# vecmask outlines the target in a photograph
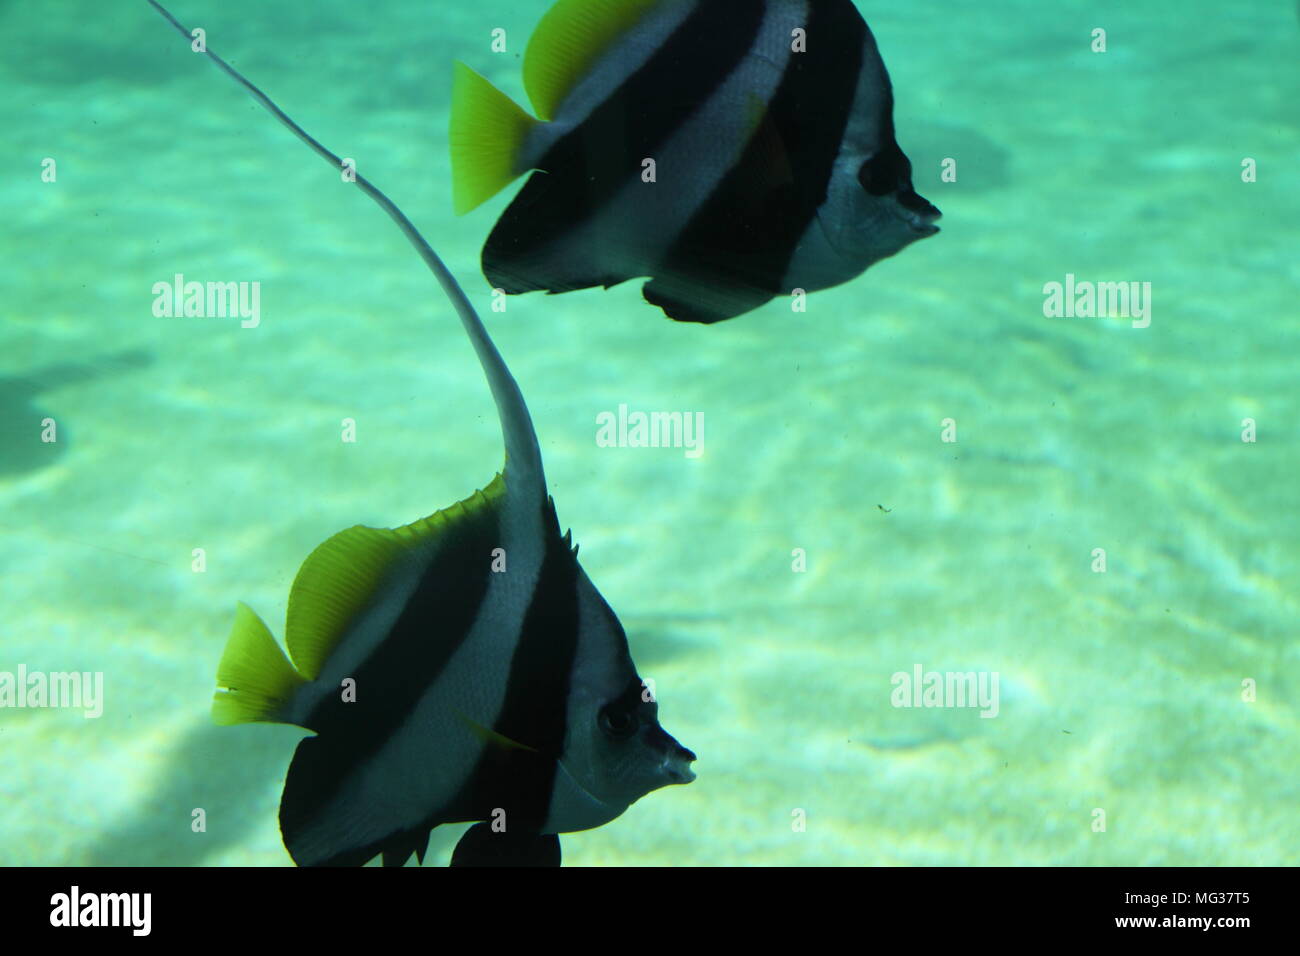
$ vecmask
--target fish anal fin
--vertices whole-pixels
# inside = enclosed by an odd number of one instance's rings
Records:
[[[536,114],[545,121],[552,120],[560,105],[581,78],[619,37],[636,25],[659,0],[558,0],[542,18],[531,37],[524,55],[522,71],[525,88]]]
[[[235,620],[218,668],[217,679],[220,689],[214,696],[212,711],[214,723],[223,726],[256,721],[277,721],[294,694],[306,681],[292,666],[260,617],[242,602],[237,605]]]
[[[733,283],[695,281],[685,278],[659,276],[643,286],[643,296],[650,304],[660,307],[669,318],[681,322],[714,323],[734,317],[757,308],[773,298],[773,293],[757,287]]]
[[[382,853],[382,866],[387,867],[403,867],[414,852],[418,864],[422,866],[430,837],[430,828],[422,826],[398,835],[385,846]]]
[[[462,837],[454,849],[450,865],[457,867],[551,867],[561,865],[561,849],[558,835],[510,831],[494,832],[490,824],[481,822],[471,827]]]
[[[554,172],[534,171],[493,227],[483,247],[481,258],[482,271],[492,286],[512,295],[539,290],[554,294],[596,287],[608,288],[648,272],[629,269],[618,260],[618,235],[595,235],[588,231],[572,232],[573,223],[597,212],[584,207],[586,182],[580,170],[568,167]]]
[[[361,866],[381,855],[384,866],[402,866],[414,852],[422,863],[432,828],[442,821],[434,814],[413,826],[392,825],[392,808],[377,805],[374,801],[355,794],[346,798],[337,786],[339,778],[356,770],[348,750],[332,746],[329,740],[319,736],[300,740],[290,765],[279,807],[280,832],[286,848],[297,866]]]
[[[334,828],[325,827],[323,799],[333,791],[334,778],[343,770],[332,756],[328,744],[319,737],[310,737],[299,742],[290,765],[280,803],[279,818],[281,833],[285,846],[295,863],[300,866],[361,866],[379,852],[365,845],[373,841],[362,839],[359,845],[340,847],[332,832]],[[365,831],[362,825],[350,825],[345,828],[348,832]]]
[[[292,659],[299,672],[309,680],[316,679],[336,646],[360,613],[371,604],[385,581],[406,560],[417,560],[420,553],[435,548],[439,539],[473,511],[491,508],[504,493],[504,481],[500,473],[486,488],[447,508],[405,526],[393,529],[378,529],[358,525],[334,535],[316,548],[305,560],[296,577],[289,596],[285,639]]]

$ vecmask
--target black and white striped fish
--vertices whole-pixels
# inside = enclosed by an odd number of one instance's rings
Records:
[[[482,265],[489,282],[508,293],[572,291],[649,275],[643,296],[674,319],[709,323],[741,315],[778,296],[836,286],[938,229],[939,210],[913,191],[910,163],[894,139],[892,87],[872,34],[851,0],[559,0],[541,20],[525,51],[522,80],[539,120],[531,117],[471,69],[456,63],[451,124],[454,205],[459,214],[473,208],[529,170],[535,170],[495,226],[483,250]]]
[[[298,725],[316,733],[298,744],[281,798],[280,823],[286,847],[299,865],[360,865],[381,854],[386,865],[402,865],[414,851],[422,863],[432,826],[478,820],[457,845],[452,864],[559,864],[559,834],[601,826],[653,789],[694,779],[691,754],[661,728],[654,700],[635,670],[622,625],[580,566],[547,490],[537,438],[519,388],[460,287],[412,224],[383,193],[358,174],[355,182],[395,220],[441,283],[473,345],[497,403],[508,464],[485,489],[429,517],[393,530],[354,526],[331,537],[307,556],[289,594],[286,633],[291,664],[257,615],[241,603],[220,665],[212,715],[218,724],[266,721]],[[215,54],[206,55],[322,157],[341,170],[344,165]],[[148,0],[187,38],[190,32],[153,0]]]

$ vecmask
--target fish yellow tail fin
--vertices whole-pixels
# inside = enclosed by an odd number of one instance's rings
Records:
[[[213,697],[212,716],[215,724],[223,726],[258,721],[277,721],[294,694],[306,681],[292,666],[264,623],[246,604],[238,603],[234,624],[218,667],[217,682],[220,689]]]
[[[454,66],[450,134],[454,212],[459,215],[469,212],[505,187],[523,171],[516,168],[516,162],[529,132],[538,122],[482,76],[464,64],[457,61]]]

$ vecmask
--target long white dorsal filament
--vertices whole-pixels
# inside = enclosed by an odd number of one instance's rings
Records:
[[[532,488],[544,494],[544,475],[536,435],[522,394],[479,317],[459,284],[436,253],[399,207],[360,173],[350,170],[356,185],[382,208],[396,224],[437,279],[457,312],[485,373],[499,414],[512,484],[518,490]],[[325,161],[339,171],[347,168],[339,157],[309,134],[275,104],[269,97],[211,50],[205,48],[202,52],[222,71],[241,86],[266,110]],[[170,12],[155,0],[147,0],[189,43],[193,33],[174,18]]]

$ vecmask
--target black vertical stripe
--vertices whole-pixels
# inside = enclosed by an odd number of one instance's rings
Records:
[[[851,0],[809,0],[806,52],[792,54],[758,134],[752,138],[741,159],[697,211],[667,253],[654,281],[646,286],[646,298],[678,319],[713,322],[746,311],[787,290],[780,288],[796,248],[826,197],[832,169],[849,121],[869,30]]]
[[[568,540],[560,535],[552,501],[547,500],[542,526],[549,529],[542,567],[512,659],[503,707],[492,729],[533,749],[531,752],[487,746],[476,768],[464,811],[470,819],[486,819],[497,807],[505,810],[507,827],[512,831],[539,828],[546,820],[559,759],[565,744],[570,683],[578,647],[579,609],[577,588],[579,567]]]
[[[528,262],[546,246],[599,215],[619,191],[642,174],[642,159],[657,156],[686,116],[713,95],[753,47],[767,7],[766,0],[697,0],[695,7],[655,54],[593,110],[586,120],[552,146],[537,164],[542,173],[533,173],[497,223],[484,246],[482,264],[489,282],[511,294],[545,288],[555,293],[628,278],[602,274],[598,264],[590,264],[591,274],[575,277],[542,276],[531,270]]]

